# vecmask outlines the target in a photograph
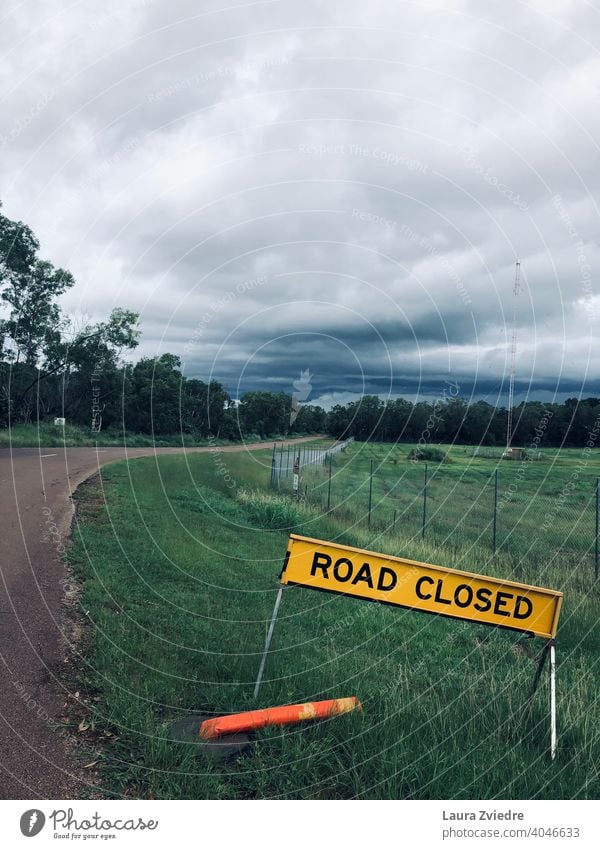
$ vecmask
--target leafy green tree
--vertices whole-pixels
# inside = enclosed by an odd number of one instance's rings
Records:
[[[424,438],[427,441],[431,441],[431,435],[426,433],[431,427],[435,427],[435,423],[433,417],[433,406],[426,402],[422,401],[414,404],[411,413],[409,424],[407,430],[407,437],[409,441],[417,442]]]
[[[292,407],[292,401],[291,396],[281,393],[252,391],[244,394],[238,409],[239,424],[241,435],[256,433],[265,438],[269,436],[286,433],[290,426],[290,415]]]
[[[532,443],[536,437],[536,428],[540,429],[539,436],[539,445],[545,444],[546,440],[546,427],[540,428],[546,416],[547,405],[537,401],[530,401],[521,403],[513,409],[513,432],[512,445],[517,446],[526,447]]]
[[[324,432],[326,427],[327,414],[323,408],[317,405],[310,405],[306,404],[301,407],[297,417],[294,422],[292,430],[297,433],[317,433]]]
[[[409,424],[413,404],[405,399],[399,398],[387,402],[382,424],[384,440],[398,441],[406,438],[407,429]]]
[[[151,432],[157,435],[175,434],[181,431],[180,395],[183,378],[180,370],[181,360],[174,355],[166,353],[157,358],[143,358],[129,371],[127,383],[127,394],[124,400],[124,421],[126,429],[138,432]]]
[[[344,439],[353,435],[351,428],[351,420],[349,412],[348,405],[344,405],[336,404],[328,413],[326,419],[326,431],[337,439]]]
[[[0,280],[3,284],[10,283],[13,276],[22,276],[30,272],[36,259],[39,248],[39,243],[30,228],[22,222],[11,221],[0,212]]]
[[[596,435],[593,439],[593,443],[600,446],[600,440],[598,437],[598,424],[600,420],[600,408],[598,399],[592,398],[588,398],[580,401],[576,399],[568,399],[565,405],[572,413],[569,422],[569,427],[566,435],[568,443],[574,445],[585,445],[592,435],[594,430],[596,430]],[[575,404],[570,404],[571,400],[575,400]]]
[[[182,385],[182,427],[185,432],[195,433],[201,436],[215,435],[218,439],[225,434],[229,437],[233,435],[227,414],[230,398],[218,381],[211,380],[209,384],[197,379],[184,379]]]
[[[87,409],[87,422],[76,415],[74,420],[83,424],[92,421],[92,390],[91,383],[93,376],[110,375],[110,394],[115,394],[114,375],[122,350],[137,347],[139,335],[137,327],[138,313],[118,308],[112,311],[108,321],[86,326],[82,330],[72,333],[70,339],[57,332],[50,338],[45,347],[43,366],[17,396],[13,391],[13,413],[22,418],[31,404],[30,393],[37,393],[38,398],[44,385],[51,379],[61,401],[54,412],[62,415],[68,411]],[[66,321],[63,325],[63,332],[70,329],[70,324]],[[106,399],[101,397],[99,401],[102,406]]]
[[[75,284],[71,273],[61,269],[55,269],[51,263],[39,260],[34,263],[30,272],[23,275],[15,275],[12,282],[2,291],[1,298],[10,307],[10,316],[3,324],[4,337],[12,342],[13,350],[7,352],[8,357],[18,362],[22,360],[30,365],[37,365],[46,348],[57,340],[61,323],[60,309],[54,300]]]
[[[18,363],[22,361],[33,366],[37,365],[46,345],[55,340],[60,328],[60,310],[54,300],[75,284],[70,273],[38,258],[39,243],[30,229],[21,222],[15,222],[0,214],[0,300],[8,311],[8,317],[0,319],[0,354],[5,360]]]
[[[495,437],[491,439],[491,433],[493,433],[494,417],[495,408],[483,400],[480,400],[468,406],[465,413],[461,429],[461,438],[464,443],[473,445],[488,444],[495,444]]]

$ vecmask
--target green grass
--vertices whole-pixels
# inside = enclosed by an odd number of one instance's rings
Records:
[[[69,558],[83,585],[82,607],[90,626],[90,650],[80,662],[75,686],[89,698],[92,731],[90,759],[99,759],[102,794],[146,798],[596,798],[599,789],[598,630],[597,587],[572,551],[559,561],[545,554],[500,553],[494,559],[488,548],[451,539],[444,547],[408,534],[349,526],[346,515],[325,517],[316,504],[294,502],[264,488],[270,472],[270,453],[220,455],[227,465],[227,480],[212,455],[174,456],[111,465],[102,472],[102,485],[82,486],[77,494],[79,520]],[[168,724],[188,711],[233,712],[254,707],[252,692],[289,530],[484,573],[538,583],[565,591],[558,643],[558,707],[560,746],[558,761],[548,762],[548,695],[545,680],[532,704],[526,703],[541,642],[493,629],[294,588],[286,589],[258,707],[355,694],[363,701],[363,713],[289,729],[261,731],[249,752],[239,759],[219,766],[197,756],[197,746],[172,743],[167,737]],[[95,744],[108,731],[110,743]]]
[[[428,475],[425,537],[431,544],[463,548],[472,544],[491,550],[493,534],[494,477],[498,469],[497,546],[499,550],[520,555],[562,559],[566,554],[579,556],[582,568],[593,569],[595,530],[595,489],[600,470],[599,451],[586,455],[582,449],[544,450],[540,459],[521,462],[501,460],[499,448],[496,457],[474,457],[472,448],[460,446],[440,446],[442,455],[447,454],[448,462],[427,462]],[[364,527],[368,525],[369,480],[371,461],[374,469],[372,498],[371,529],[385,532],[395,526],[400,539],[419,539],[423,528],[423,498],[425,463],[409,461],[409,455],[414,446],[373,443],[355,443],[333,461],[330,508],[337,519],[348,527]],[[324,466],[306,468],[303,473],[302,490],[309,502],[326,510],[328,498],[328,469]],[[283,478],[279,492],[290,492],[291,478]]]
[[[158,435],[113,431],[109,429],[98,434],[92,433],[91,429],[75,425],[57,426],[50,422],[41,422],[34,424],[19,424],[9,428],[0,429],[0,448],[9,447],[115,447],[126,445],[130,447],[172,447],[229,444],[229,440],[204,439],[188,434]],[[262,438],[254,434],[245,441],[260,442]],[[274,440],[270,438],[265,444],[269,444]],[[301,436],[304,434],[294,434],[294,436]]]

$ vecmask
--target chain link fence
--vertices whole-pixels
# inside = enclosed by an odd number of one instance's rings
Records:
[[[522,464],[499,460],[484,467],[470,467],[456,470],[442,463],[402,462],[376,457],[361,462],[339,457],[349,445],[349,441],[329,448],[304,448],[294,456],[288,449],[274,450],[270,485],[313,505],[350,527],[368,527],[380,533],[396,533],[404,538],[422,538],[439,545],[463,547],[476,546],[526,557],[529,552],[544,552],[551,559],[569,555],[578,563],[590,562],[598,579],[600,575],[600,479],[591,473],[581,474],[575,466],[556,473],[539,463],[536,474],[530,474],[535,459]],[[294,465],[298,479],[294,488]]]
[[[328,460],[345,451],[347,447],[355,441],[352,437],[347,440],[340,442],[328,447],[316,447],[308,445],[300,447],[291,445],[280,447],[274,445],[271,468],[271,486],[283,488],[287,479],[294,486],[294,469],[297,469],[296,474],[300,474],[299,470],[322,465]]]

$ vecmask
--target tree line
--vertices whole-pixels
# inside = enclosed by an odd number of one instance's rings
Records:
[[[11,220],[0,213],[0,427],[61,418],[90,429],[171,435],[182,433],[203,438],[239,439],[256,436],[263,438],[296,433],[326,433],[337,438],[428,443],[451,442],[502,446],[506,431],[506,411],[481,401],[470,404],[452,395],[441,401],[412,403],[402,398],[386,401],[371,395],[327,411],[318,405],[302,404],[286,393],[250,391],[238,401],[231,398],[221,383],[183,376],[179,357],[169,353],[131,363],[123,358],[139,344],[138,314],[122,307],[114,308],[105,321],[79,326],[63,314],[57,299],[76,283],[71,273],[39,257],[40,243],[26,223]],[[580,402],[571,398],[563,404],[524,403],[514,408],[514,445],[583,445],[595,443],[600,425],[600,399],[590,398]]]
[[[507,410],[480,400],[470,404],[460,397],[448,397],[430,403],[424,401],[413,403],[402,398],[384,401],[377,396],[364,396],[359,400],[336,406],[327,414],[327,432],[340,439],[354,436],[356,440],[395,441],[424,444],[453,443],[469,445],[504,446],[506,441],[507,421]],[[513,408],[513,430],[512,445],[534,449],[543,446],[587,446],[594,448],[600,446],[600,399],[591,397],[581,401],[572,397],[561,404],[536,401],[523,402]]]

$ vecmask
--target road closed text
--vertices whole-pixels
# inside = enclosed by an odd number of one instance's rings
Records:
[[[515,629],[550,638],[555,636],[563,593],[545,589],[363,550],[292,534],[290,538],[284,567],[281,576],[281,582],[377,601],[427,612]]]
[[[435,602],[445,605],[454,605],[460,608],[467,609],[472,606],[474,610],[484,613],[491,610],[495,614],[524,620],[530,618],[533,611],[533,602],[526,596],[499,590],[495,592],[487,587],[474,588],[468,583],[462,583],[455,587],[450,597],[445,597],[444,586],[444,580],[440,578],[436,579],[426,575],[418,579],[415,586],[415,591],[418,598],[425,600],[434,598]]]

